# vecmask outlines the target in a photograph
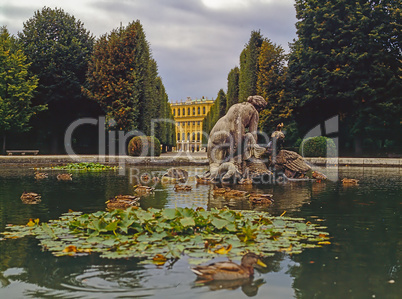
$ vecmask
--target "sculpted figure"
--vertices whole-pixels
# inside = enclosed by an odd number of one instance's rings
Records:
[[[253,157],[258,158],[267,150],[257,145],[257,131],[259,116],[259,112],[264,109],[267,104],[263,97],[256,95],[248,97],[247,102],[239,103],[231,106],[226,115],[219,119],[211,131],[208,143],[208,156],[210,167],[208,177],[215,179],[229,180],[230,179],[240,179],[243,175],[243,162]]]

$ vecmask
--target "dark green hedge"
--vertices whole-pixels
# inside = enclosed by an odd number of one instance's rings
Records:
[[[133,156],[160,156],[161,152],[161,147],[160,142],[156,137],[152,136],[136,136],[131,139],[128,146],[128,155]]]
[[[333,140],[330,138],[322,136],[318,136],[316,137],[311,137],[303,140],[300,146],[299,151],[300,155],[307,157],[336,157],[336,146]],[[327,150],[327,145],[328,147],[328,153]]]

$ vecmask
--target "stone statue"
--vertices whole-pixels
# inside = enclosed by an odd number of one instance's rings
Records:
[[[288,179],[307,179],[312,178],[316,179],[325,180],[327,176],[317,171],[312,171],[311,167],[306,162],[303,157],[295,152],[282,149],[285,137],[284,133],[282,131],[283,123],[277,125],[276,130],[272,133],[271,138],[272,138],[268,145],[267,150],[270,156],[269,161],[269,167],[273,169],[277,174],[283,174]],[[311,177],[306,175],[311,172]]]
[[[219,119],[211,131],[208,142],[207,150],[210,169],[205,175],[206,177],[216,181],[236,181],[245,178],[249,178],[254,179],[263,175],[269,175],[271,174],[263,162],[258,159],[266,152],[266,149],[257,145],[257,131],[259,116],[259,112],[263,110],[267,104],[263,97],[257,95],[248,97],[247,101],[233,105],[223,117]]]
[[[257,131],[259,116],[259,112],[263,110],[267,104],[264,98],[257,95],[248,97],[246,102],[236,104],[230,107],[226,115],[219,119],[211,131],[210,134],[207,147],[207,155],[209,162],[209,169],[204,175],[202,179],[218,182],[225,182],[242,183],[241,180],[251,180],[255,183],[263,183],[272,182],[273,174],[268,167],[278,174],[286,176],[289,179],[305,179],[306,173],[311,171],[311,167],[307,164],[301,156],[296,153],[282,149],[285,137],[282,131],[283,123],[279,124],[271,136],[271,140],[266,149],[257,144]]]

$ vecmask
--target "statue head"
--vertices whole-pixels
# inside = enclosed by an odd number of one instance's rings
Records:
[[[247,102],[251,103],[256,109],[259,112],[263,110],[266,107],[267,103],[263,97],[258,95],[253,95],[255,96],[250,96],[247,98]]]

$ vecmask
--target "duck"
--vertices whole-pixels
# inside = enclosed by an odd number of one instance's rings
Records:
[[[216,185],[213,190],[213,195],[215,196],[220,195],[224,195],[226,192],[231,190],[231,189],[227,187],[225,188],[218,188]]]
[[[253,180],[248,178],[244,178],[242,179],[237,183],[240,185],[251,185],[253,184]]]
[[[344,178],[343,180],[342,178],[342,183],[345,184],[354,185],[358,185],[359,180],[355,179]]]
[[[248,195],[248,192],[247,191],[235,190],[229,190],[225,192],[224,196],[227,197],[243,197]]]
[[[201,177],[197,175],[196,176],[196,180],[197,184],[208,184],[212,183],[211,179],[209,178]]]
[[[327,176],[317,171],[312,171],[312,178],[316,179],[319,183],[320,182],[324,180],[327,180]]]
[[[192,189],[192,187],[188,185],[180,185],[177,184],[174,186],[174,190],[177,191],[191,191]]]
[[[35,172],[35,176],[34,176],[36,180],[38,180],[48,178],[48,174],[46,173]]]
[[[146,182],[148,182],[150,180],[150,176],[149,178],[148,174],[145,174],[141,176],[141,181]]]
[[[40,202],[41,200],[41,195],[38,194],[33,192],[23,192],[23,193],[20,198],[24,204],[36,204]]]
[[[270,204],[274,201],[272,199],[273,195],[271,194],[261,194],[253,193],[249,195],[248,199],[251,203],[256,204]]]
[[[159,182],[160,180],[160,178],[158,177],[153,177],[152,180],[152,182]]]
[[[60,181],[71,181],[72,179],[72,174],[68,173],[64,173],[62,174],[58,174],[57,176],[57,180]]]
[[[152,187],[141,185],[136,185],[135,187],[134,185],[135,191],[136,193],[142,195],[148,194],[154,191],[154,188]]]
[[[109,209],[124,209],[135,206],[138,206],[139,204],[138,202],[140,198],[135,196],[129,195],[118,195],[111,199],[106,202],[108,210]]]
[[[198,266],[191,268],[191,271],[197,275],[197,279],[205,281],[220,280],[233,280],[249,278],[254,275],[254,266],[258,264],[263,267],[267,266],[260,260],[260,256],[254,253],[250,252],[242,257],[240,265],[237,264],[231,261],[226,261],[213,263],[205,266]]]

